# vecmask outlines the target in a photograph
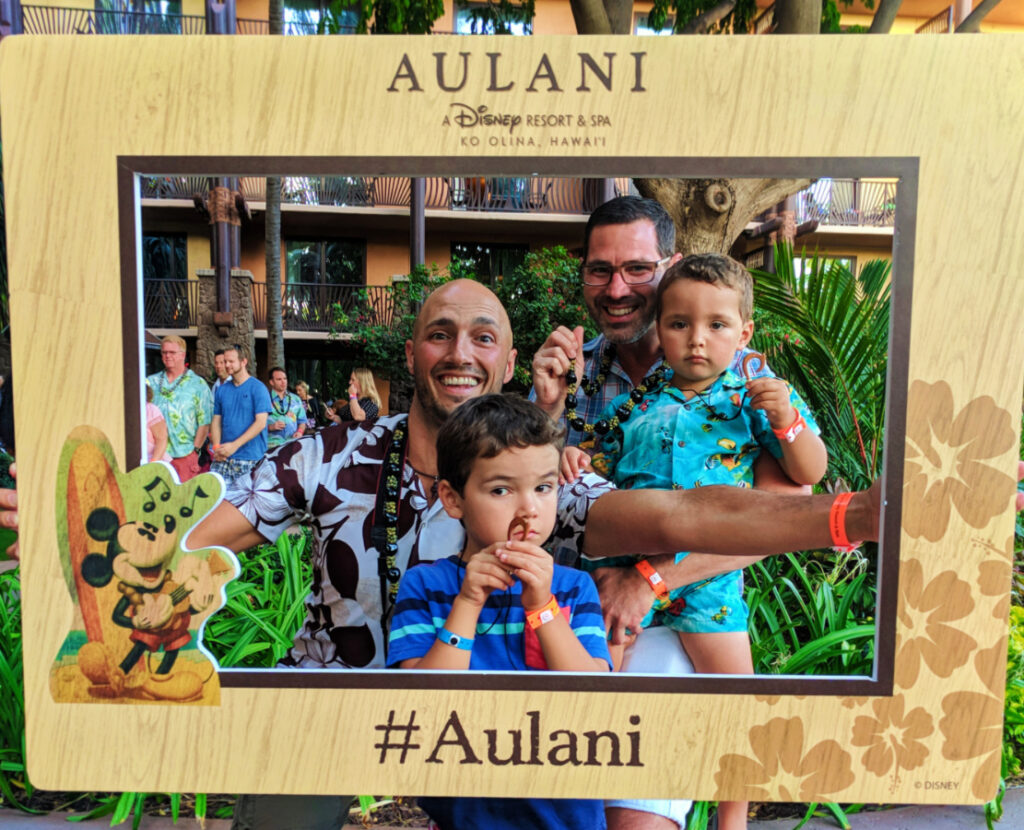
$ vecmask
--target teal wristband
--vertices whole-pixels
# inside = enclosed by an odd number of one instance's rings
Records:
[[[462,637],[452,632],[443,626],[437,633],[437,640],[445,644],[461,650],[471,651],[473,646],[474,638]]]

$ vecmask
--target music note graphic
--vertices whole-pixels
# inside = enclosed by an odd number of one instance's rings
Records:
[[[152,512],[155,508],[155,502],[153,498],[153,490],[161,486],[164,491],[159,493],[159,499],[163,502],[169,501],[171,494],[171,490],[169,485],[163,479],[156,477],[148,484],[144,486],[144,490],[150,494],[150,498],[142,504],[142,510],[147,513]]]

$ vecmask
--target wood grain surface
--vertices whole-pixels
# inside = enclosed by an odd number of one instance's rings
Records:
[[[1011,34],[979,37],[564,38],[348,37],[15,37],[0,47],[0,85],[19,454],[28,756],[33,782],[43,788],[177,791],[447,793],[914,802],[977,802],[992,796],[997,785],[1012,534],[1010,471],[1020,426],[1024,237],[1024,39]],[[489,158],[485,172],[502,173],[503,159],[594,159],[593,176],[609,175],[609,159],[902,158],[918,164],[917,203],[902,213],[915,242],[895,254],[912,279],[912,313],[897,322],[909,336],[904,435],[889,433],[888,446],[906,445],[899,585],[887,585],[898,606],[892,695],[869,697],[390,689],[384,676],[378,689],[222,688],[220,707],[130,707],[54,703],[47,684],[50,667],[72,614],[56,548],[55,477],[63,439],[81,423],[103,429],[124,462],[124,388],[117,187],[118,158],[132,156],[268,157],[290,164],[303,157],[356,156],[451,165],[468,156]],[[485,730],[496,730],[498,756],[510,754],[510,731],[537,729],[538,763],[500,765],[489,761]],[[457,103],[523,118],[520,124],[461,127],[450,119]],[[378,749],[391,711],[397,723],[419,725],[408,753]],[[587,733],[609,730],[621,737],[619,766],[602,744],[589,764]],[[440,90],[435,53],[443,53],[444,82],[456,86],[464,52],[469,73],[460,91]],[[578,53],[606,72],[611,54],[611,92]],[[562,114],[573,126],[536,126]],[[465,763],[467,745],[481,763]]]

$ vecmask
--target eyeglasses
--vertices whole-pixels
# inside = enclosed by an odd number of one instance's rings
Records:
[[[620,274],[625,283],[633,285],[645,284],[652,281],[658,269],[668,263],[671,258],[670,256],[657,261],[629,261],[617,266],[605,263],[585,264],[581,266],[581,270],[584,284],[594,286],[608,285],[616,272]]]

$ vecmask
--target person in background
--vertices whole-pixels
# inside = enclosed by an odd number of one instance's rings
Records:
[[[216,378],[212,385],[212,391],[215,395],[217,389],[227,381],[230,380],[230,373],[227,367],[227,362],[225,356],[225,349],[219,349],[214,352],[214,366]]]
[[[372,372],[366,368],[356,368],[351,372],[348,389],[348,403],[343,406],[341,400],[336,400],[331,407],[327,409],[327,417],[335,424],[345,421],[363,421],[376,419],[380,410],[381,400],[376,388]]]
[[[214,412],[210,433],[214,461],[210,470],[221,475],[229,486],[241,476],[249,472],[259,463],[267,449],[267,420],[271,405],[269,393],[264,385],[247,373],[247,360],[238,344],[224,351],[233,382],[223,384],[218,390],[214,406]]]
[[[306,434],[326,424],[325,419],[321,411],[323,405],[317,396],[311,395],[308,384],[304,381],[300,380],[295,385],[295,392],[302,403],[305,414],[306,422]]]
[[[168,434],[167,425],[163,415],[153,402],[153,389],[147,385],[146,390],[147,397],[146,412],[147,444],[146,461],[165,461],[170,463],[171,458],[167,451],[168,445]]]
[[[282,367],[273,367],[269,373],[269,391],[271,406],[267,424],[268,431],[267,448],[273,449],[290,440],[300,437],[304,434],[306,423],[305,410],[301,400],[297,395],[288,391],[288,376]]]
[[[167,336],[161,341],[161,356],[166,370],[149,375],[146,382],[153,391],[154,403],[160,410],[167,424],[171,461],[181,482],[187,481],[200,472],[198,453],[206,441],[213,412],[213,398],[209,387],[205,381],[185,366],[185,341],[176,336]]]

